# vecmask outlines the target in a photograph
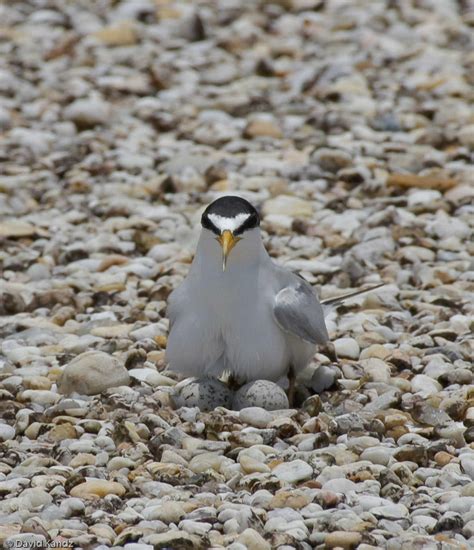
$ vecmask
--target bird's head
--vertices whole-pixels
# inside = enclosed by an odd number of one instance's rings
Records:
[[[210,231],[215,234],[215,238],[221,246],[222,250],[222,263],[223,271],[225,271],[228,257],[233,248],[236,246],[238,242],[244,240],[251,230],[257,228],[260,223],[259,215],[256,209],[246,200],[237,196],[225,196],[216,200],[209,205],[204,212],[201,219],[201,224],[204,229]]]

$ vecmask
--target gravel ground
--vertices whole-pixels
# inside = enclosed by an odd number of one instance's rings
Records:
[[[86,1],[35,0],[0,5],[0,266],[2,270],[0,310],[0,541],[7,546],[52,543],[87,549],[116,547],[131,550],[205,548],[244,550],[334,548],[453,549],[474,547],[473,225],[474,167],[474,6],[467,0],[371,0],[179,1],[167,0]],[[224,192],[239,192],[261,208],[265,242],[274,260],[302,273],[324,298],[383,281],[387,286],[336,309],[326,319],[340,361],[318,354],[301,382],[299,409],[270,411],[240,402],[240,412],[220,406],[208,412],[175,401],[184,384],[165,369],[166,297],[188,271],[204,206]]]

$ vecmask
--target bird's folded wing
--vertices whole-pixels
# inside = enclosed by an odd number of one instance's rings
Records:
[[[289,332],[307,342],[314,344],[324,344],[329,338],[325,324],[323,310],[316,296],[309,285],[302,283],[282,289],[278,294],[275,299],[273,311],[275,319],[278,324],[284,331]]]

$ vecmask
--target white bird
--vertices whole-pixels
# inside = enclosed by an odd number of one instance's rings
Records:
[[[258,212],[248,201],[237,196],[225,196],[212,202],[203,213],[201,221],[202,229],[195,256],[188,275],[183,282],[169,297],[167,314],[171,322],[166,355],[170,369],[187,376],[218,377],[227,372],[235,383],[240,384],[259,379],[275,381],[287,375],[289,380],[288,399],[293,400],[295,377],[311,361],[318,345],[326,344],[329,339],[322,306],[309,283],[294,273],[274,263],[264,247],[259,226],[260,222]],[[344,297],[339,297],[326,303],[340,302]]]

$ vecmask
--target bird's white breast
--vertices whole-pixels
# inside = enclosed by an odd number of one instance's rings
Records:
[[[218,375],[225,370],[230,371],[241,381],[263,378],[275,380],[286,374],[290,361],[291,351],[288,346],[287,337],[274,321],[272,309],[274,297],[278,291],[278,282],[271,274],[272,262],[265,252],[259,234],[254,242],[247,237],[237,245],[230,255],[226,271],[222,271],[219,245],[214,238],[201,238],[195,259],[187,279],[170,297],[169,308],[172,327],[168,342],[167,357],[171,368],[188,375],[201,376],[205,374]]]

